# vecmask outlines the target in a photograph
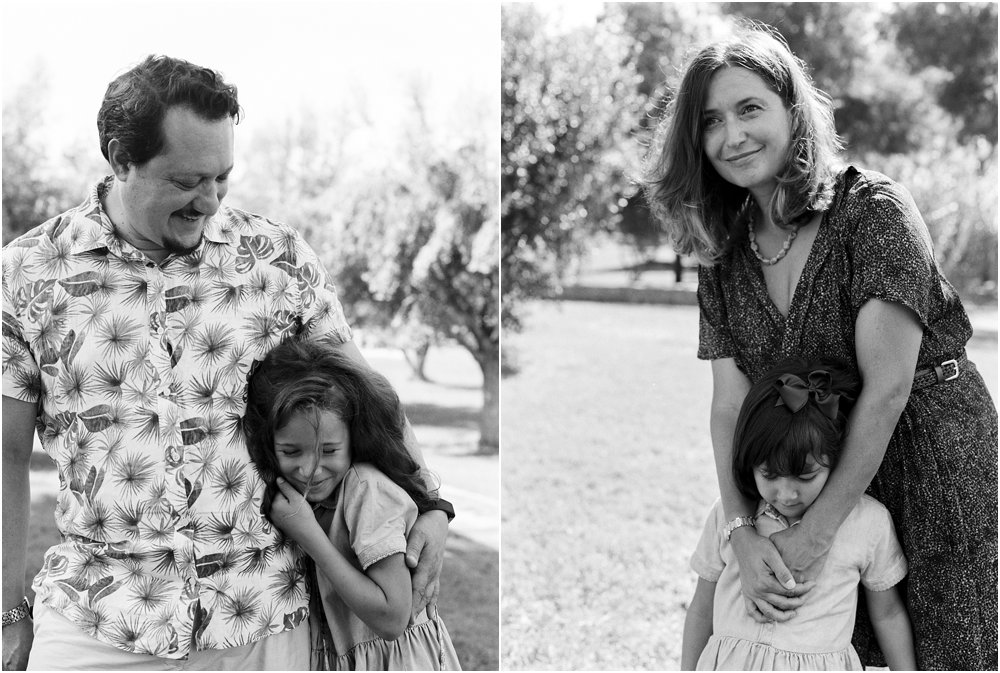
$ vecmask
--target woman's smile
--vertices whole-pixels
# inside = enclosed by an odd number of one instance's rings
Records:
[[[703,117],[703,147],[705,155],[720,177],[734,185],[748,189],[761,206],[765,207],[777,184],[777,175],[783,171],[791,138],[791,116],[782,99],[757,75],[740,67],[725,67],[712,77],[705,101]]]

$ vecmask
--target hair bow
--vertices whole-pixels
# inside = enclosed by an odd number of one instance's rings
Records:
[[[782,374],[774,384],[779,396],[775,406],[787,406],[792,413],[797,412],[805,406],[811,395],[816,404],[823,413],[832,420],[836,420],[839,409],[840,394],[832,392],[832,376],[828,370],[815,370],[809,373],[806,381],[793,374]]]

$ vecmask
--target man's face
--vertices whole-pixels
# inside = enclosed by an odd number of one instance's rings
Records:
[[[130,164],[116,172],[121,184],[122,207],[124,212],[123,232],[126,238],[140,249],[178,254],[190,252],[198,246],[207,220],[216,213],[228,189],[228,177],[233,166],[234,148],[233,121],[228,117],[215,121],[205,120],[187,107],[175,106],[168,110],[163,121],[165,143],[161,152],[141,166]]]

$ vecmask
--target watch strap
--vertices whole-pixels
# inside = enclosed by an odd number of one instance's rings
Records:
[[[438,510],[445,512],[449,523],[456,517],[454,507],[449,501],[442,498],[439,498],[431,502],[433,503],[427,508],[427,511]]]
[[[745,516],[740,516],[730,521],[725,527],[722,535],[727,542],[730,538],[732,533],[738,528],[746,526],[755,527],[755,522],[753,517]]]
[[[2,626],[6,626],[17,622],[31,616],[31,606],[26,596],[21,603],[10,610],[2,611]]]

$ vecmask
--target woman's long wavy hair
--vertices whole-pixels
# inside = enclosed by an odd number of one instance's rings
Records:
[[[716,72],[727,67],[741,67],[759,76],[781,99],[791,115],[791,140],[783,171],[777,177],[778,185],[768,207],[773,221],[783,227],[808,214],[825,210],[831,203],[838,151],[843,147],[835,129],[831,99],[814,85],[803,62],[792,54],[783,38],[774,29],[759,23],[743,23],[737,37],[709,45],[698,52],[685,69],[681,83],[657,127],[640,182],[651,210],[669,231],[676,251],[694,256],[700,264],[710,266],[722,259],[742,231],[752,205],[748,190],[722,180],[705,155],[703,145],[704,126],[703,110],[710,83]]]
[[[756,500],[760,498],[753,472],[760,465],[764,465],[769,473],[777,475],[798,475],[804,473],[808,457],[832,469],[837,463],[847,432],[848,416],[859,393],[860,381],[842,360],[831,358],[808,359],[792,357],[782,360],[752,385],[744,400],[738,418],[733,440],[732,473],[739,491],[746,497]],[[778,403],[780,398],[776,383],[783,374],[793,374],[806,382],[814,370],[824,370],[830,373],[829,391],[840,396],[836,418],[832,419],[825,415],[809,393],[810,398],[802,408],[793,412],[786,406]]]
[[[277,490],[276,479],[281,475],[274,449],[275,432],[286,425],[295,413],[313,409],[336,413],[348,427],[353,462],[370,462],[408,493],[422,512],[429,508],[436,496],[426,485],[422,469],[408,452],[405,436],[405,417],[398,397],[390,384],[383,376],[350,358],[329,343],[294,336],[275,347],[256,368],[249,380],[246,412],[242,420],[250,455],[267,486],[266,503],[270,502]]]

